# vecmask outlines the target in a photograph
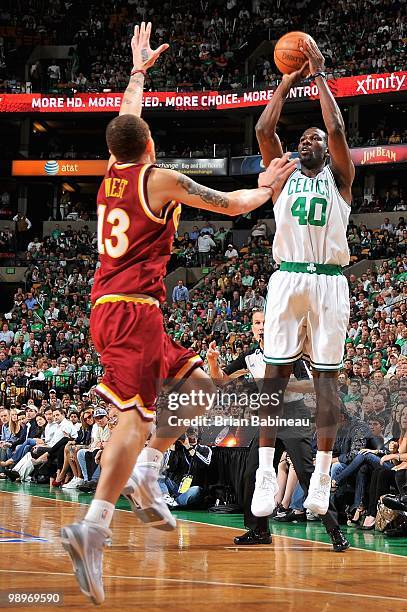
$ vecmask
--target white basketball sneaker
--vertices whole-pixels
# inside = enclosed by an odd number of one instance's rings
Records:
[[[83,594],[90,598],[95,605],[100,605],[105,599],[103,584],[103,547],[110,544],[111,531],[102,527],[97,524],[83,520],[83,521],[66,526],[61,529],[61,537],[63,546],[70,555],[78,583]]]
[[[314,472],[311,477],[309,488],[308,495],[303,505],[308,510],[317,515],[324,515],[328,512],[331,490],[331,480],[330,475]]]
[[[158,483],[159,467],[151,463],[146,464],[136,464],[131,475],[124,488],[122,493],[129,501],[133,512],[137,518],[146,524],[161,530],[169,531],[176,528],[176,520],[169,510]]]
[[[258,517],[262,517],[271,515],[276,506],[275,501],[275,496],[278,491],[278,486],[276,474],[274,469],[265,470],[258,468],[256,472],[256,482],[251,505],[252,514]]]

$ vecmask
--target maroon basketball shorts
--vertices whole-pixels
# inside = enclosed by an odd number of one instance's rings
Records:
[[[90,322],[91,335],[96,349],[99,353],[104,370],[103,380],[96,387],[97,393],[106,401],[113,404],[123,411],[136,408],[145,420],[154,420],[156,402],[163,380],[174,381],[188,377],[194,368],[202,366],[202,359],[190,349],[186,349],[170,338],[164,331],[162,314],[155,299],[147,297],[140,297],[112,295],[102,297],[97,300],[92,310]]]

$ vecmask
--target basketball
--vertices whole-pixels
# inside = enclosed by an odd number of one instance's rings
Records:
[[[277,41],[274,51],[274,61],[279,71],[284,74],[289,74],[301,68],[307,59],[303,52],[299,48],[303,46],[306,39],[312,39],[309,35],[303,32],[298,31],[294,31],[286,34]]]

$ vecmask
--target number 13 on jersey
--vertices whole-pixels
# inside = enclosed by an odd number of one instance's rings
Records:
[[[99,204],[97,209],[98,219],[97,236],[98,234],[98,252],[102,255],[106,254],[113,258],[118,258],[124,255],[128,249],[129,243],[128,237],[126,233],[130,225],[130,219],[127,213],[121,208],[111,209],[106,218],[106,212],[107,206],[104,204]],[[109,237],[102,238],[106,232],[104,231],[106,222],[109,225],[108,230]]]
[[[298,221],[299,225],[303,225],[324,226],[326,223],[326,218],[327,200],[322,197],[312,197],[308,206],[307,197],[301,196],[296,199],[292,205],[291,212],[294,217],[298,217]]]

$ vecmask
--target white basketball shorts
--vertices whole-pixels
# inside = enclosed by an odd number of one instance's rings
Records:
[[[323,274],[312,274],[300,272],[277,271],[270,278],[265,309],[264,344],[264,359],[267,364],[283,365],[292,363],[303,356],[308,357],[313,368],[322,371],[341,370],[350,311],[348,281],[343,275],[331,276]]]

